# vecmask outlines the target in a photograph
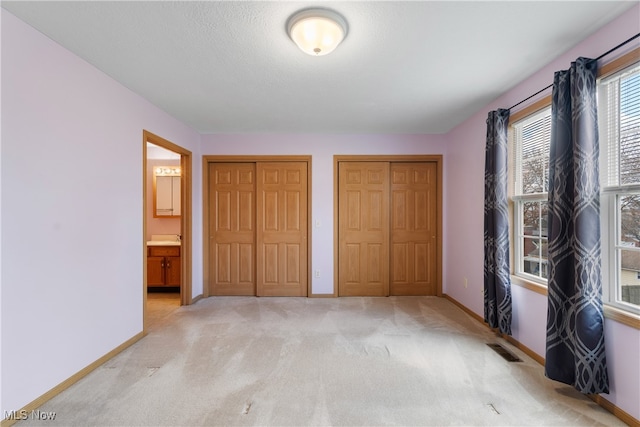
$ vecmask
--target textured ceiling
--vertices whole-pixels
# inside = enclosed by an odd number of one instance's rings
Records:
[[[1,6],[173,116],[203,133],[272,132],[347,133],[446,133],[513,86],[629,8],[638,1],[559,1],[549,2],[503,1],[461,1],[273,2],[261,1],[157,2],[5,2]],[[349,24],[349,35],[333,54],[314,58],[301,52],[288,37],[284,28],[288,17],[300,9],[315,6],[330,7],[343,15]]]

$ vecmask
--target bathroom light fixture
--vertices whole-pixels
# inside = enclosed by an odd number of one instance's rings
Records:
[[[157,167],[155,171],[155,175],[158,176],[179,176],[181,175],[181,171],[179,167],[169,167],[163,166],[161,167]]]
[[[342,16],[332,10],[319,8],[302,10],[291,16],[287,23],[287,30],[290,37],[298,46],[304,52],[313,56],[323,56],[333,51],[342,41],[346,37],[347,31],[347,22]]]

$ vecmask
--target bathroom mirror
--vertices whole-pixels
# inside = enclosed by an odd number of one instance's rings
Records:
[[[180,217],[181,213],[181,183],[180,168],[173,166],[155,166],[153,175],[154,179],[153,192],[153,209],[154,217],[158,218],[175,217]]]

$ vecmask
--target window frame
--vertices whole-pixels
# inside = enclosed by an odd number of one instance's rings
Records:
[[[602,232],[602,272],[604,284],[603,289],[603,300],[604,304],[640,317],[640,305],[622,301],[622,285],[621,281],[622,263],[621,250],[640,252],[640,247],[627,247],[621,244],[623,240],[621,235],[620,198],[629,195],[640,195],[640,183],[634,184],[621,184],[617,181],[609,186],[610,171],[608,170],[611,163],[609,159],[610,150],[608,134],[610,133],[608,127],[609,105],[598,109],[600,133],[601,196],[600,200],[601,212],[601,229],[606,230],[606,234]],[[607,84],[607,80],[634,68],[634,73],[640,72],[640,59],[637,55],[635,59],[609,72],[603,72],[599,73],[597,84],[599,101],[605,90],[602,84]]]
[[[621,196],[632,194],[640,194],[640,185],[634,186],[626,186],[626,188],[616,187],[601,191],[601,229],[606,229],[608,233],[602,233],[602,242],[601,246],[602,258],[602,276],[604,282],[603,287],[603,303],[629,313],[640,315],[640,305],[633,304],[622,301],[622,290],[620,285],[621,259],[618,254],[622,249],[640,252],[640,248],[627,248],[619,244],[621,235],[619,216],[619,200]]]
[[[524,239],[537,240],[534,236],[525,234],[524,230],[523,207],[524,203],[538,203],[547,202],[548,198],[547,193],[532,193],[525,195],[513,196],[513,213],[514,235],[512,236],[514,241],[514,265],[512,269],[514,274],[526,280],[532,281],[546,287],[547,280],[542,276],[529,273],[525,270],[524,263],[528,254],[525,254],[523,245]],[[548,237],[540,235],[539,240],[544,240],[548,242]]]
[[[520,154],[520,147],[516,147],[516,125],[530,121],[534,121],[548,110],[550,115],[551,101],[551,96],[547,96],[529,107],[511,115],[509,123],[509,136],[508,140],[509,148],[509,169],[515,172],[509,174],[509,206],[511,213],[510,217],[512,221],[510,237],[513,250],[511,256],[511,262],[512,280],[519,284],[533,285],[533,290],[539,291],[541,287],[546,292],[547,280],[543,277],[528,273],[524,271],[524,249],[522,244],[524,236],[524,223],[522,211],[523,204],[529,202],[543,202],[548,200],[548,192],[543,192],[524,194],[517,194],[522,191],[521,174],[522,167],[517,161]]]

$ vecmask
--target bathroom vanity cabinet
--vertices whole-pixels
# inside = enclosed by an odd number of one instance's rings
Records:
[[[179,287],[181,284],[181,275],[180,246],[147,246],[147,287]]]

